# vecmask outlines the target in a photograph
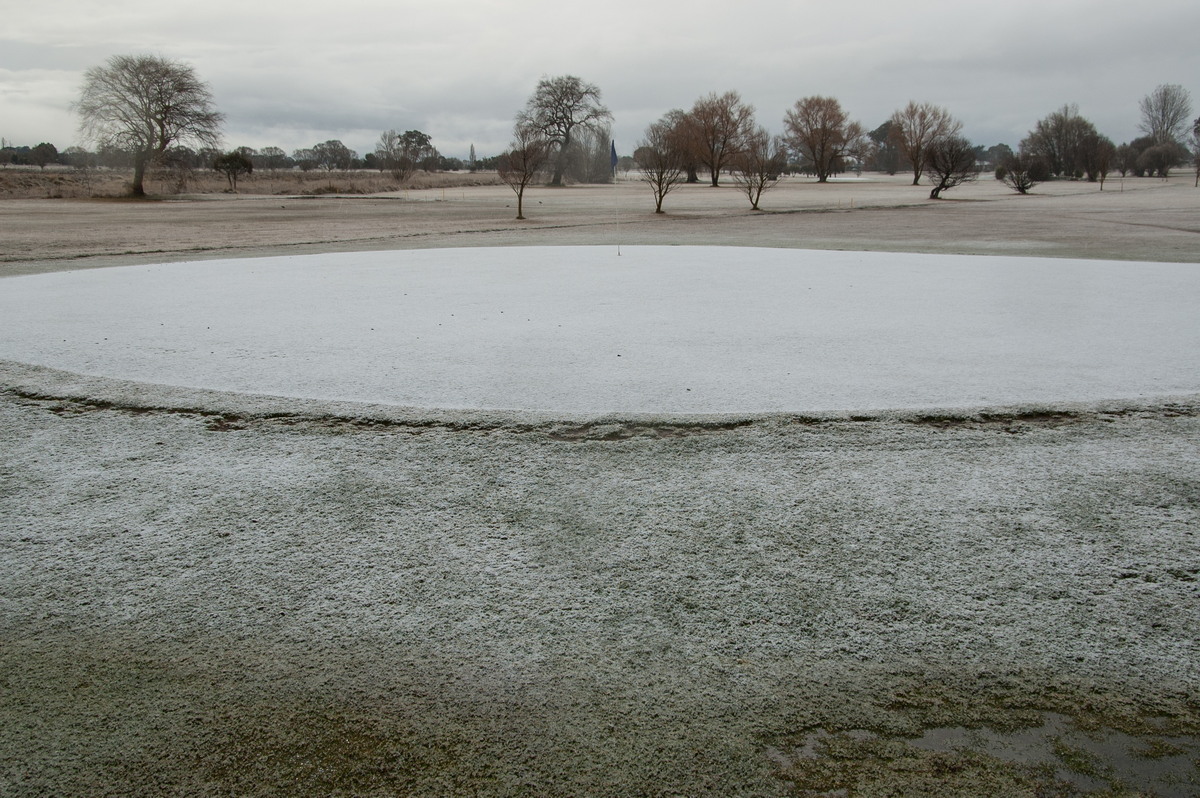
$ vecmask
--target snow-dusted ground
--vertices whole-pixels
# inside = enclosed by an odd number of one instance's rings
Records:
[[[1200,729],[1200,492],[1195,265],[735,249],[613,248],[372,253],[131,267],[0,279],[0,795],[792,795],[779,764],[818,727],[919,735],[927,728],[1035,723],[1034,709],[1138,731],[1141,743]],[[925,769],[905,759],[881,794],[945,775],[962,760]],[[846,409],[969,405],[962,413],[850,416]],[[999,784],[1005,767],[994,763],[972,786]],[[825,420],[755,410],[838,411]]]
[[[1088,716],[1101,725],[1195,722],[1200,618],[1200,436],[1195,407],[975,421],[762,421],[740,427],[602,425],[390,423],[385,409],[341,416],[322,405],[127,386],[9,367],[0,417],[0,788],[7,795],[679,795],[786,795],[770,752],[812,728],[865,728],[917,735],[929,727],[1011,723],[1038,708]]]
[[[433,408],[545,410],[554,412],[733,413],[968,407],[1157,397],[1200,391],[1200,268],[1179,264],[706,247],[544,247],[355,253],[139,266],[10,278],[0,293],[0,358],[126,380],[264,394]]]

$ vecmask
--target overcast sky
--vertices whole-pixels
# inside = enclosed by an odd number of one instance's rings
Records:
[[[318,4],[261,0],[155,0],[60,0],[45,6],[23,0],[0,0],[0,136],[17,145],[50,141],[61,149],[80,142],[70,104],[77,96],[84,71],[115,54],[152,53],[190,63],[209,84],[225,117],[225,146],[279,146],[288,151],[334,138],[365,155],[386,128],[424,130],[445,155],[465,157],[473,142],[480,157],[498,153],[509,141],[513,117],[543,76],[574,74],[598,85],[613,116],[618,152],[631,154],[646,125],[674,107],[687,108],[704,93],[734,90],[757,109],[758,123],[781,133],[784,112],[805,95],[831,95],[870,130],[911,99],[943,105],[964,122],[964,134],[977,144],[1017,143],[1039,118],[1069,102],[1118,144],[1138,135],[1138,101],[1161,83],[1182,84],[1193,96],[1194,115],[1200,115],[1200,4],[1192,0],[1023,0],[989,4],[949,0],[862,0],[856,4],[799,0],[617,0],[583,3],[542,0],[452,0],[448,2],[349,0]]]

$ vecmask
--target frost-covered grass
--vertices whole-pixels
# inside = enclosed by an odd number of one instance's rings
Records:
[[[1192,349],[1192,267],[1064,261],[954,261],[826,255],[846,273],[871,274],[870,289],[822,275],[804,252],[756,253],[739,268],[777,287],[757,291],[699,253],[655,266],[641,247],[616,253],[513,250],[526,271],[472,253],[438,294],[438,271],[453,254],[199,263],[5,279],[4,354],[65,369],[0,362],[0,789],[8,794],[714,795],[787,795],[806,788],[880,794],[939,794],[950,786],[980,794],[1051,794],[1064,760],[1047,747],[1044,766],[1011,765],[984,750],[926,752],[897,739],[938,730],[1043,728],[1048,717],[1091,734],[1117,729],[1143,751],[1192,751],[1199,730],[1200,431]],[[577,403],[543,411],[420,409],[418,400],[361,390],[375,359],[397,356],[401,333],[432,332],[469,299],[468,321],[422,355],[431,370],[477,346],[489,351],[466,375],[524,368],[520,353],[590,351],[538,342],[553,317],[579,341],[646,343],[670,328],[689,330],[692,363],[647,359],[626,386],[655,413],[619,412],[602,391],[617,371],[527,383]],[[787,412],[753,413],[777,382],[710,379],[739,405],[675,405],[670,380],[705,376],[704,362],[760,369],[785,349],[772,337],[739,351],[721,348],[777,324],[794,339],[848,317],[858,326],[808,365],[841,379],[895,380],[905,339],[943,353],[920,361],[932,392],[898,414],[794,401]],[[1018,377],[1021,362],[1041,370],[1007,400],[939,411],[963,376],[991,380],[979,351]],[[364,325],[399,307],[383,346],[358,350]],[[297,399],[163,385],[158,382],[286,393],[275,381],[299,374]],[[507,303],[554,296],[522,321],[498,320]],[[426,295],[406,305],[395,294],[403,262]],[[836,740],[837,757],[797,760],[815,738]],[[793,219],[743,220],[783,241]],[[1095,385],[1144,379],[1135,392],[1088,392]],[[810,286],[825,300],[789,317]],[[205,369],[200,344],[208,344],[225,368]],[[539,407],[473,398],[472,407]],[[187,327],[189,336],[156,335],[157,325]],[[903,407],[892,392],[867,407]],[[1195,792],[1193,767],[1175,794]],[[580,233],[541,232],[545,244]],[[873,369],[852,368],[871,351]],[[390,372],[379,383],[405,389]]]
[[[403,413],[157,389],[125,394],[119,385],[9,367],[0,418],[5,467],[0,542],[4,777],[8,793],[165,792],[487,794],[783,794],[769,751],[807,729],[864,729],[917,735],[933,726],[1035,724],[1039,707],[1148,735],[1165,716],[1170,734],[1196,734],[1198,441],[1195,407],[1023,418],[763,421],[729,428],[644,426],[623,439],[619,422],[584,430],[545,419],[495,416],[427,424]],[[38,391],[76,399],[29,398]]]

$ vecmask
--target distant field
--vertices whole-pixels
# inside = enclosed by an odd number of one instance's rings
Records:
[[[386,173],[365,170],[345,171],[285,171],[262,170],[238,179],[236,194],[326,194],[331,193],[364,194],[401,190],[496,184],[500,181],[494,172],[464,173],[418,173],[402,183]],[[86,198],[117,197],[125,195],[132,176],[132,170],[97,169],[81,170],[51,167],[47,169],[0,167],[0,199],[23,198]],[[185,171],[151,170],[146,179],[147,194],[162,196],[233,193],[226,178],[215,171],[198,169]]]

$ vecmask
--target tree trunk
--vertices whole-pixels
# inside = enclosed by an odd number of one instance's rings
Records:
[[[517,192],[518,204],[518,209],[517,220],[524,220],[523,211],[523,187],[521,191]]]
[[[138,153],[135,157],[133,178],[130,190],[130,194],[135,197],[145,197],[144,184],[144,177],[148,160],[148,156],[144,153]]]
[[[570,144],[570,133],[568,132],[564,137],[559,150],[555,163],[555,167],[552,179],[549,185],[559,187],[563,186],[563,176],[565,169],[565,164]]]

